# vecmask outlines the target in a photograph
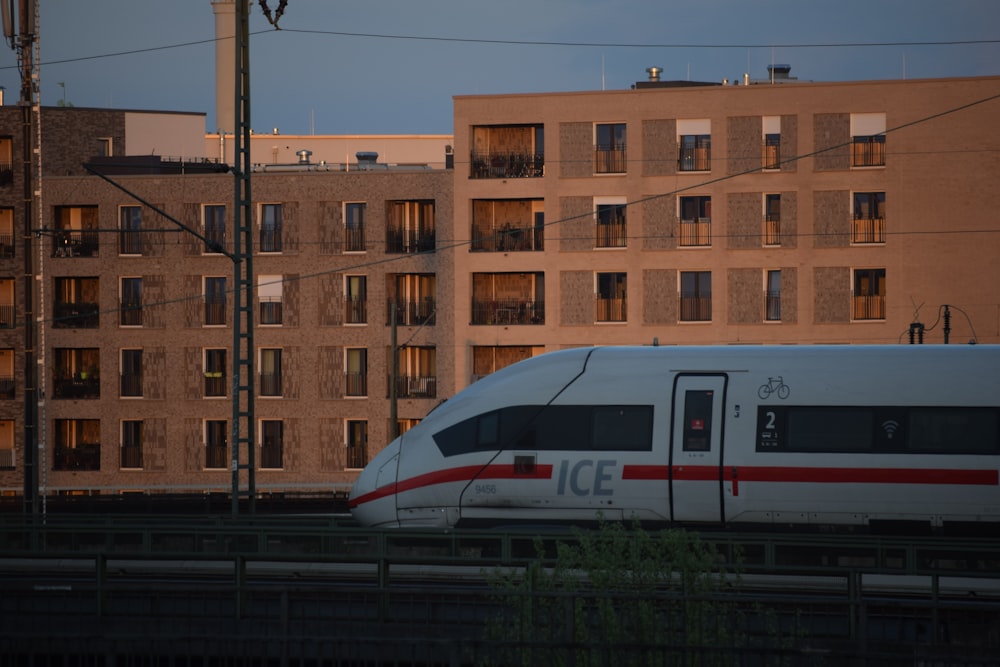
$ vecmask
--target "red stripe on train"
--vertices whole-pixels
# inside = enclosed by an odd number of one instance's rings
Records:
[[[803,483],[827,483],[969,485],[986,485],[995,486],[1000,484],[1000,472],[995,470],[942,469],[884,468],[834,468],[755,466],[726,466],[721,469],[725,481]],[[720,470],[718,466],[674,466],[672,478],[676,481],[711,481],[719,479]],[[670,466],[625,465],[622,472],[622,480],[669,480]]]
[[[389,484],[350,501],[349,508],[353,508],[366,503],[399,493],[439,484],[458,482],[468,482],[474,479],[551,479],[553,466],[549,464],[537,465],[530,469],[509,464],[491,465],[485,467],[477,465],[452,468],[428,473],[407,479],[401,482]]]

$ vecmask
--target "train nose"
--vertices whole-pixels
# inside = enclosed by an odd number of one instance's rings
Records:
[[[400,446],[400,439],[396,439],[382,450],[361,472],[352,487],[349,499],[349,508],[355,520],[365,526],[399,526],[396,503],[396,487]]]

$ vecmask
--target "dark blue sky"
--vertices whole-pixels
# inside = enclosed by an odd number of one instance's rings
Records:
[[[257,0],[251,1],[251,119],[254,130],[299,134],[408,133],[435,134],[452,132],[451,97],[455,95],[629,88],[652,65],[663,67],[663,78],[710,81],[765,76],[768,63],[791,63],[793,77],[818,81],[1000,75],[1000,43],[927,46],[912,43],[1000,40],[1000,1],[991,0],[624,0],[617,2],[590,0],[290,0],[277,32],[266,22]],[[214,130],[214,18],[210,0],[41,0],[41,99],[48,106],[64,98],[76,106],[206,112],[206,129]],[[20,87],[13,50],[0,49],[0,84],[6,88],[8,105],[16,99]],[[562,46],[495,42],[559,42]],[[862,43],[886,46],[836,46]]]

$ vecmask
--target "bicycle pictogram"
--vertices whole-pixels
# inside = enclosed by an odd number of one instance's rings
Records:
[[[758,394],[761,399],[767,399],[772,393],[776,393],[779,399],[786,399],[790,394],[790,389],[783,381],[783,376],[769,377],[768,382],[760,386],[758,390]]]

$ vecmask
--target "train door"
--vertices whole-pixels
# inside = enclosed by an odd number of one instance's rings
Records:
[[[671,441],[670,481],[671,513],[673,521],[704,522],[718,522],[722,520],[722,444],[725,392],[727,377],[723,375],[681,375],[676,376],[674,385]]]

